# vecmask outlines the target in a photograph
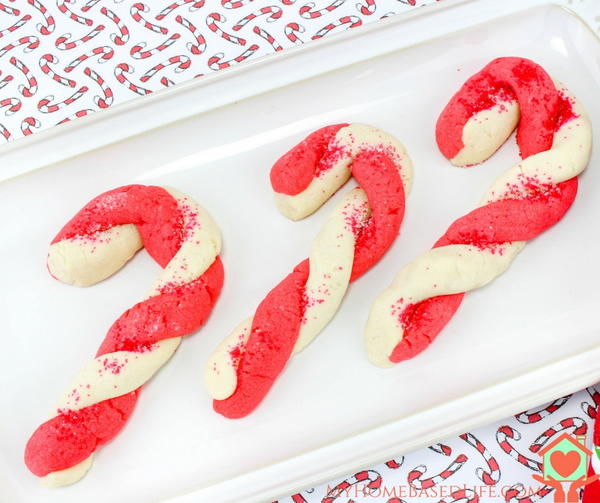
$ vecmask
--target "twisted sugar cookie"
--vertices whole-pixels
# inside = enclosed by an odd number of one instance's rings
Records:
[[[254,316],[241,324],[224,340],[211,357],[206,368],[206,385],[214,400],[214,409],[228,418],[238,418],[249,414],[264,397],[292,354],[301,350],[317,335],[335,314],[350,282],[359,277],[380,259],[395,239],[404,213],[405,195],[410,187],[412,164],[402,145],[390,135],[370,126],[359,124],[340,124],[323,128],[313,133],[275,163],[271,172],[271,180],[279,206],[283,213],[293,219],[301,218],[313,212],[353,175],[362,187],[352,190],[340,201],[313,243],[310,258],[297,265],[293,272],[271,291],[258,307]]]
[[[219,230],[205,210],[188,197],[172,189],[131,184],[105,193],[92,200],[60,231],[51,244],[48,257],[48,267],[51,274],[61,281],[79,286],[90,285],[108,277],[119,269],[143,246],[164,269],[147,294],[146,299],[125,312],[110,328],[95,358],[80,371],[54,409],[50,419],[38,427],[28,442],[25,451],[25,461],[30,470],[49,486],[65,485],[79,480],[91,466],[92,456],[97,447],[113,438],[123,426],[134,408],[140,388],[171,356],[179,345],[182,336],[194,331],[205,322],[220,291],[223,280],[223,268],[218,254],[221,246]]]
[[[562,85],[555,84],[542,68],[533,62],[522,58],[500,58],[493,61],[480,72],[467,81],[446,106],[437,123],[436,136],[441,152],[455,164],[476,164],[490,155],[507,139],[522,113],[517,139],[524,160],[504,173],[493,183],[477,209],[454,222],[432,249],[401,269],[390,287],[376,299],[366,325],[365,340],[369,357],[374,364],[384,367],[415,356],[430,344],[458,308],[466,291],[481,287],[505,271],[528,240],[532,239],[561,219],[574,200],[577,190],[577,175],[585,169],[589,159],[591,147],[591,126],[581,105]]]

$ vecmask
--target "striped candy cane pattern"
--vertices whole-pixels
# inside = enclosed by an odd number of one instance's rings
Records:
[[[8,98],[0,100],[0,108],[5,110],[4,115],[9,116],[17,112],[21,108],[22,104],[21,100],[17,98]]]
[[[307,503],[307,501],[300,493],[291,496],[292,503]]]
[[[176,66],[175,71],[178,73],[183,71],[190,66],[190,58],[186,56],[174,56],[156,65],[145,73],[140,79],[141,82],[146,82],[159,72],[165,68],[169,66]]]
[[[11,75],[7,75],[1,79],[0,82],[0,89],[4,88],[7,85],[14,80],[14,77]],[[2,71],[0,71],[0,75],[2,75]]]
[[[254,0],[221,0],[221,3],[222,7],[229,9],[237,9],[245,6]]]
[[[21,12],[19,9],[8,6],[0,3],[0,11],[1,11],[7,14],[15,16],[20,16]]]
[[[146,295],[146,299],[125,312],[112,326],[94,358],[80,371],[56,405],[50,418],[35,431],[27,444],[25,458],[28,468],[48,486],[68,485],[82,478],[89,468],[96,448],[116,435],[133,411],[141,387],[171,356],[179,345],[182,337],[196,330],[205,322],[219,294],[223,280],[223,270],[220,258],[220,233],[208,213],[194,201],[176,190],[150,186],[130,185],[101,194],[89,203],[68,222],[53,240],[48,255],[48,269],[54,277],[66,283],[81,286],[94,284],[117,272],[143,245],[163,270]]]
[[[0,29],[0,37],[3,37],[15,31],[19,28],[23,26],[31,19],[31,15],[25,15],[20,19],[13,24],[3,29]]]
[[[283,50],[283,46],[278,43],[274,37],[265,30],[257,26],[253,27],[253,32],[268,42],[272,46],[275,51],[279,51]]]
[[[568,396],[562,397],[539,409],[535,409],[518,414],[515,417],[519,422],[525,424],[536,423],[548,416],[557,411],[566,404],[572,395],[566,395]]]
[[[129,29],[123,22],[119,16],[111,10],[105,7],[100,8],[100,13],[107,17],[111,21],[115,24],[117,29],[120,30],[118,34],[114,33],[110,33],[110,40],[118,46],[125,45],[129,40]]]
[[[420,465],[414,468],[408,475],[408,483],[415,488],[419,490],[427,490],[445,481],[459,470],[467,462],[468,458],[465,454],[459,454],[446,468],[437,474],[428,478],[423,478],[428,469],[425,465]]]
[[[345,0],[336,0],[329,5],[320,9],[315,9],[315,3],[311,2],[304,5],[299,9],[299,13],[303,18],[308,19],[313,19],[318,18],[322,16],[326,13],[333,11],[339,7],[344,4]]]
[[[20,71],[26,79],[27,85],[21,84],[18,87],[19,92],[21,93],[23,97],[27,98],[31,97],[36,93],[38,88],[37,84],[37,80],[28,67],[21,61],[13,56],[9,59],[10,63]]]
[[[143,49],[148,46],[145,42],[141,42],[131,48],[130,53],[133,58],[138,59],[144,59],[149,58],[164,51],[172,45],[182,36],[178,33],[174,33],[156,46],[154,48],[145,50]]]
[[[60,124],[68,122],[76,118],[82,117],[88,115],[88,114],[93,112],[93,110],[89,109],[85,109],[77,112],[76,113],[66,117],[56,124]]]
[[[362,25],[362,20],[357,16],[345,16],[338,19],[338,20],[328,24],[319,30],[313,35],[312,39],[315,40],[323,37],[337,28],[347,25],[352,28]]]
[[[73,0],[57,0],[56,4],[60,13],[68,17],[72,20],[80,24],[88,26],[93,26],[93,20],[77,14],[69,7],[65,4],[69,3],[73,3]]]
[[[27,0],[29,4],[41,14],[43,18],[44,22],[36,24],[36,28],[41,35],[47,36],[53,33],[56,26],[54,17],[50,14],[48,10],[42,3],[37,0]]]
[[[393,470],[399,469],[403,464],[404,462],[404,456],[401,457],[397,459],[388,460],[384,465]]]
[[[289,23],[285,28],[285,32],[286,36],[292,43],[297,44],[295,45],[304,43],[297,35],[297,33],[305,33],[305,27],[296,23]]]
[[[595,419],[597,416],[598,408],[600,405],[600,394],[595,387],[588,387],[585,391],[593,401],[593,405],[586,401],[581,404],[581,407],[584,413],[588,415],[590,418]]]
[[[374,466],[372,470],[381,475],[380,488],[372,490],[365,486],[369,482],[355,484],[337,498],[336,502],[376,503],[414,503],[429,502],[466,503],[470,501],[485,503],[552,503],[554,494],[553,488],[533,479],[532,475],[538,473],[532,465],[517,461],[518,453],[513,447],[521,444],[530,449],[545,432],[574,417],[588,398],[588,391],[582,391],[569,398],[562,407],[555,409],[537,422],[522,423],[517,420],[518,415],[468,434],[446,440],[441,444],[434,445],[432,449],[420,449],[385,463]],[[468,460],[450,477],[426,489],[417,489],[408,482],[417,465],[425,465],[430,472],[436,473],[440,454],[447,455],[464,448],[465,436],[469,437],[467,443],[478,451],[486,450],[500,467],[497,482],[490,484],[483,483],[479,477],[481,459],[479,455],[468,456]],[[279,500],[278,503],[322,503],[339,481],[335,481],[318,486]],[[590,497],[583,503],[596,503],[597,492],[590,491]],[[538,411],[547,409],[552,403],[524,412],[530,415]],[[493,439],[500,430],[499,439],[508,441],[502,446]],[[541,461],[541,457],[534,453],[531,461]],[[345,480],[352,480],[350,475]]]
[[[112,104],[113,98],[112,90],[107,86],[105,81],[100,75],[89,68],[86,67],[84,70],[84,74],[94,81],[98,86],[102,92],[102,96],[98,95],[94,95],[94,102],[98,107],[103,108],[107,108]]]
[[[28,136],[34,133],[34,129],[40,129],[41,125],[40,121],[34,117],[26,117],[22,122],[20,126],[21,130],[23,136]],[[11,134],[7,131],[2,136],[8,137],[6,133]]]
[[[105,46],[101,46],[93,49],[82,54],[70,62],[64,69],[65,72],[70,72],[74,70],[79,65],[87,60],[92,57],[99,56],[96,63],[100,64],[104,63],[110,60],[114,55],[114,51],[111,47]]]
[[[229,60],[224,60],[225,54],[223,53],[218,53],[208,59],[208,65],[211,70],[223,70],[242,62],[250,57],[259,49],[258,45],[253,44],[237,56]]]
[[[377,6],[375,0],[362,0],[362,2],[357,3],[357,7],[360,13],[366,16],[373,15],[376,11]]]
[[[22,51],[25,53],[31,52],[39,46],[39,38],[34,36],[26,36],[20,38],[14,42],[8,44],[1,49],[0,50],[0,58],[9,52],[20,46],[25,46]]]
[[[4,125],[0,124],[0,133],[6,140],[10,140],[11,136],[10,132],[8,131]]]
[[[232,35],[219,27],[217,23],[224,23],[227,21],[226,17],[219,13],[210,13],[206,19],[206,23],[208,28],[214,33],[218,35],[225,40],[232,43],[239,45],[246,45],[246,40],[242,38]]]
[[[118,82],[123,85],[127,86],[129,89],[137,94],[142,95],[150,94],[152,92],[150,90],[137,85],[130,80],[125,74],[133,74],[134,72],[133,68],[129,65],[122,63],[115,68],[115,76]]]
[[[539,436],[536,439],[530,446],[530,451],[536,453],[540,451],[550,440],[559,434],[567,430],[571,430],[570,435],[586,435],[587,431],[587,424],[583,419],[576,417],[570,417],[562,420],[557,424],[547,429]]]
[[[527,490],[523,484],[519,483],[509,488],[505,493],[505,501],[508,503],[537,503],[551,493],[555,490],[548,486],[543,486],[532,494],[528,494]]]
[[[195,55],[199,55],[203,53],[206,49],[206,40],[196,27],[189,20],[179,15],[174,19],[193,34],[196,44],[189,42],[185,45],[191,53]]]
[[[261,16],[265,16],[265,22],[271,23],[282,17],[282,12],[283,12],[281,8],[274,6],[265,7],[255,12],[250,13],[238,21],[232,28],[234,31],[238,31],[250,22],[256,19]]]
[[[313,244],[310,257],[296,266],[292,273],[274,288],[260,304],[253,317],[239,325],[220,345],[206,365],[206,384],[217,412],[229,418],[243,417],[256,408],[284,368],[290,357],[308,345],[334,316],[344,296],[349,283],[363,274],[381,258],[397,236],[404,212],[405,195],[409,190],[412,177],[412,164],[402,144],[392,136],[371,126],[360,124],[338,124],[318,129],[277,161],[271,171],[271,182],[280,212],[295,221],[317,211],[353,174],[362,188],[354,189],[338,204]]]
[[[64,75],[65,65],[99,47],[111,47],[115,53],[106,66],[98,67],[97,60],[85,63],[102,78],[114,97],[111,106],[162,88],[214,72],[265,54],[269,54],[331,34],[439,1],[435,0],[357,0],[312,2],[289,0],[271,0],[263,2],[239,0],[207,2],[203,0],[173,0],[161,3],[138,1],[134,2],[85,0],[23,0],[0,3],[0,31],[4,34],[5,46],[17,47],[21,38],[31,37],[36,38],[27,52],[14,55],[31,71],[39,86],[36,96],[60,95],[59,83],[50,73],[42,71],[39,64],[42,54],[52,54],[61,62],[52,69],[59,75]],[[24,100],[21,110],[6,120],[4,126],[11,132],[10,139],[18,138],[23,134],[20,127],[26,117],[36,117],[41,129],[54,125],[67,115],[72,116],[81,109],[99,110],[94,93],[89,93],[65,108],[56,111],[58,118],[36,109],[37,100]],[[176,66],[169,67],[160,78],[148,81],[147,86],[139,87],[140,79],[150,68],[173,56],[190,57],[190,66],[183,72],[175,73]],[[6,77],[0,81],[4,99],[19,95],[19,70],[8,72],[2,67]],[[227,21],[216,23],[219,30],[232,36],[237,34],[234,27],[247,20],[237,31],[243,34],[244,51],[235,38],[228,40],[206,26],[210,14],[222,15]],[[73,89],[89,84],[80,64],[80,70],[72,75]],[[591,0],[557,0],[575,9]],[[8,29],[22,19],[22,23],[12,31]],[[123,79],[123,67],[131,69]],[[105,28],[96,33],[99,25]]]
[[[4,98],[19,97],[23,104],[15,114],[3,116],[0,132],[5,141],[31,134],[65,120],[89,115],[100,108],[94,102],[96,95],[102,95],[83,71],[87,65],[105,80],[105,85],[113,91],[114,98],[111,106],[161,88],[164,82],[178,83],[213,71],[208,66],[208,59],[221,51],[227,61],[240,54],[240,46],[229,42],[207,29],[205,20],[208,13],[219,11],[229,19],[220,27],[229,32],[238,20],[266,5],[282,7],[282,17],[269,24],[263,17],[250,22],[242,32],[248,44],[256,44],[259,48],[250,58],[272,53],[276,48],[254,28],[260,28],[284,48],[305,42],[322,27],[345,16],[353,15],[361,17],[363,24],[398,13],[415,10],[430,0],[375,0],[375,13],[368,16],[358,9],[372,3],[366,0],[349,0],[338,8],[314,19],[308,19],[299,15],[299,10],[307,1],[275,0],[261,4],[255,1],[215,2],[196,10],[190,10],[196,2],[145,2],[149,9],[144,15],[148,20],[168,29],[167,37],[176,32],[182,36],[164,53],[157,53],[143,60],[132,58],[130,49],[141,41],[151,48],[160,44],[165,38],[162,34],[153,32],[133,20],[130,13],[131,2],[99,2],[80,0],[73,2],[25,0],[17,2],[5,0],[0,4],[0,30],[10,26],[23,16],[30,15],[31,19],[17,30],[6,34],[0,48],[13,48],[1,53],[4,58],[17,57],[37,79],[38,89],[32,98],[21,96],[19,85],[29,86],[23,73],[4,59],[0,81]],[[596,416],[598,394],[591,387],[589,392],[578,393],[562,407],[532,423],[521,424],[510,418],[510,424],[523,433],[523,441],[527,446],[542,433],[565,418],[581,415],[585,419]],[[490,427],[476,435],[498,460],[502,468],[502,477],[497,487],[509,486],[520,480],[526,494],[531,486],[530,471],[505,454],[494,441],[495,429]],[[408,455],[403,466],[393,470],[384,465],[375,469],[384,475],[384,486],[407,485],[406,473],[412,467],[422,463],[436,465],[435,453],[421,449]],[[75,89],[88,85],[94,91],[87,93],[74,103],[52,113],[42,113],[37,110],[38,98],[50,95],[63,96],[65,86]],[[165,68],[163,77],[150,79],[142,88],[140,78],[148,69],[173,55],[188,55],[191,59],[191,67],[180,73],[175,73],[173,67]],[[116,50],[113,58],[100,66],[94,58],[77,66],[70,74],[63,69],[83,53],[88,53],[98,46],[108,46]],[[74,40],[88,33],[92,26],[105,25],[105,29],[90,41],[70,50],[58,50],[54,44],[57,37],[70,32]],[[459,485],[479,484],[475,472],[482,459],[474,454],[460,471],[450,480]],[[204,38],[203,50],[197,55],[192,48],[196,43],[190,30],[176,21],[177,14],[190,21]],[[303,491],[302,495],[310,503],[320,502],[325,495],[325,487],[312,492]],[[45,60],[56,73],[42,71],[42,55],[54,55],[57,61]],[[388,498],[392,502],[420,503],[425,498]],[[179,6],[161,19],[159,14],[175,3]],[[463,440],[454,439],[444,443],[459,449]],[[590,1],[568,2],[573,10]],[[373,498],[357,498],[355,503],[373,503]],[[18,39],[29,38],[29,44],[19,44]],[[551,495],[541,498],[542,503],[553,500]],[[282,498],[281,502],[290,503],[291,498]],[[334,0],[328,0],[321,5],[328,5]],[[73,20],[69,12],[78,14]],[[500,495],[496,501],[505,501]],[[350,27],[345,24],[340,30]]]
[[[163,9],[155,18],[160,21],[167,17],[170,13],[183,6],[190,4],[192,4],[189,8],[189,12],[193,12],[202,8],[205,4],[205,0],[177,0],[170,5]]]
[[[207,2],[203,0],[172,0],[160,3],[135,0],[131,2],[88,0],[17,0],[0,3],[0,39],[4,41],[0,48],[0,58],[9,52],[30,72],[25,76],[20,68],[5,65],[0,83],[4,98],[24,98],[21,109],[6,119],[3,127],[10,133],[0,137],[12,139],[62,122],[67,117],[77,118],[80,110],[96,111],[156,90],[237,65],[260,55],[281,51],[286,48],[379,19],[435,0],[402,1],[396,0],[328,0],[322,3],[290,0],[272,0],[263,2],[240,0]],[[39,96],[62,96],[61,85],[76,89],[95,86],[101,80],[103,93],[87,92],[74,101],[67,101],[56,107],[38,109]],[[151,69],[160,67],[170,58],[189,59],[189,65],[171,64],[165,66],[155,78],[147,75]],[[32,128],[25,118],[35,118],[40,128]],[[96,84],[89,85],[92,71]],[[31,85],[35,79],[37,87]]]
[[[449,457],[452,453],[452,448],[447,445],[440,443],[429,446],[429,449],[436,453],[443,454]]]
[[[97,4],[100,0],[89,0],[81,7],[81,11],[83,12],[87,12],[88,11]]]
[[[90,41],[100,34],[105,28],[104,25],[99,25],[93,29],[79,39],[71,40],[71,34],[67,33],[57,38],[55,42],[55,46],[60,50],[68,50],[73,49],[82,45]]]
[[[498,444],[504,452],[515,459],[524,466],[536,472],[542,472],[542,463],[527,457],[519,452],[511,443],[510,440],[515,440],[517,441],[521,439],[521,434],[515,429],[510,426],[505,425],[500,427],[496,433],[496,437]]]
[[[149,21],[142,16],[142,13],[146,13],[150,11],[149,6],[139,2],[132,5],[130,10],[131,16],[133,20],[141,25],[148,30],[165,35],[170,31],[166,27],[155,24]]]
[[[71,95],[63,100],[58,102],[52,102],[56,98],[51,95],[46,97],[39,101],[38,105],[38,109],[43,113],[51,113],[60,110],[73,103],[83,96],[89,89],[87,86],[83,86],[80,88]]]
[[[485,160],[505,141],[515,127],[521,115],[517,138],[524,160],[500,176],[487,191],[478,208],[453,223],[432,249],[401,269],[391,285],[374,302],[365,331],[365,342],[370,360],[376,365],[386,367],[415,356],[429,345],[457,310],[466,292],[483,286],[504,272],[529,240],[534,238],[560,220],[573,203],[577,192],[578,176],[587,166],[591,149],[591,125],[582,107],[566,88],[554,82],[538,64],[522,58],[498,58],[468,80],[451,100],[438,119],[437,132],[438,145],[444,155],[459,165],[471,165]]]
[[[57,73],[50,67],[50,63],[54,64],[58,64],[59,60],[52,54],[45,54],[40,58],[39,63],[40,68],[43,73],[62,85],[67,86],[72,88],[76,86],[76,82],[73,80],[62,76]]]
[[[467,433],[459,436],[466,442],[477,450],[481,455],[485,461],[488,469],[486,470],[480,467],[477,468],[475,473],[482,482],[487,485],[494,485],[499,482],[501,476],[500,467],[496,459],[479,439],[470,433]]]

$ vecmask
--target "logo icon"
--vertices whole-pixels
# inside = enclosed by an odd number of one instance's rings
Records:
[[[588,462],[589,458],[593,453],[585,447],[585,436],[580,436],[574,437],[564,433],[539,452],[543,459],[543,470],[544,480],[548,481],[552,479],[559,481],[573,481],[586,476]]]
[[[542,469],[543,477],[536,474],[531,476],[536,480],[555,489],[554,503],[576,503],[580,500],[576,490],[597,480],[598,476],[587,477],[587,468],[590,457],[595,455],[585,446],[585,436],[573,436],[563,433],[538,453],[543,459]],[[563,483],[569,486],[567,493],[563,487]]]

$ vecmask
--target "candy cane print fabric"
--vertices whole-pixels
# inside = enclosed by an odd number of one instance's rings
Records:
[[[564,433],[571,435],[588,435],[592,439],[592,426],[597,410],[597,404],[591,407],[588,398],[600,396],[595,388],[588,389],[501,420],[468,433],[446,439],[440,444],[410,452],[391,460],[340,477],[328,482],[279,499],[276,503],[321,503],[325,500],[334,503],[467,503],[552,503],[559,492],[553,487],[537,480],[533,476],[542,474],[543,458],[539,451]],[[584,503],[595,503],[599,500],[587,495],[593,488],[594,484],[585,487]],[[565,495],[569,492],[569,485],[564,483]]]
[[[110,328],[96,355],[76,376],[53,409],[49,419],[36,429],[26,445],[25,461],[29,469],[47,486],[61,486],[80,480],[91,466],[93,454],[99,446],[111,440],[121,429],[133,411],[142,385],[170,358],[179,345],[182,337],[197,330],[207,319],[218,296],[223,282],[223,268],[219,255],[221,243],[219,230],[207,212],[189,197],[173,189],[154,186],[131,185],[118,188],[102,194],[91,201],[68,222],[53,240],[48,255],[48,270],[55,278],[66,283],[81,286],[91,285],[111,276],[143,246],[163,269],[146,295],[146,299],[126,311]]]
[[[338,124],[318,129],[276,162],[271,171],[271,181],[279,208],[283,214],[294,220],[305,217],[317,209],[353,175],[361,186],[350,191],[338,204],[313,243],[310,257],[296,266],[292,273],[270,292],[258,307],[253,317],[240,324],[219,346],[206,365],[205,381],[217,412],[229,418],[239,418],[248,414],[258,406],[292,355],[307,346],[333,317],[343,299],[349,283],[370,269],[384,254],[397,236],[404,213],[405,195],[409,190],[412,176],[412,164],[402,144],[392,136],[374,127],[362,124]]]
[[[436,138],[441,152],[455,165],[472,165],[484,161],[505,141],[518,122],[517,140],[524,160],[501,175],[489,188],[477,209],[455,221],[432,249],[402,268],[389,288],[375,300],[365,330],[365,342],[369,358],[376,366],[387,367],[416,355],[430,344],[459,307],[465,292],[485,285],[505,271],[526,243],[560,220],[573,202],[577,192],[577,177],[587,166],[591,149],[591,125],[582,106],[565,87],[552,81],[544,69],[532,61],[521,58],[498,58],[468,80],[450,101],[440,116],[436,128]]]
[[[0,115],[0,140],[9,141],[75,119],[149,93],[244,63],[248,60],[331,35],[431,3],[436,0],[400,0],[328,1],[320,5],[290,0],[265,2],[240,1],[175,0],[167,2],[99,0],[15,0],[0,4],[0,51],[2,100],[12,103],[19,102],[19,108]]]

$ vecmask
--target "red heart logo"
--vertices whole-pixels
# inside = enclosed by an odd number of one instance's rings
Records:
[[[580,463],[581,454],[577,451],[573,450],[566,453],[560,451],[556,451],[551,454],[550,459],[551,465],[554,469],[561,477],[565,478],[572,474],[576,470]]]

